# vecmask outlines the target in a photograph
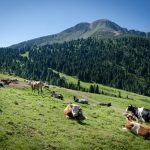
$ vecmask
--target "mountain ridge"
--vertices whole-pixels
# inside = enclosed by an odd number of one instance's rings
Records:
[[[150,32],[147,32],[149,33],[133,30],[128,30],[127,28],[123,28],[114,22],[111,21],[107,19],[101,19],[97,20],[92,22],[93,23],[83,22],[79,23],[72,27],[66,29],[61,32],[54,34],[40,37],[29,40],[16,44],[9,46],[12,48],[16,48],[18,49],[26,47],[31,47],[35,45],[39,46],[48,45],[46,44],[61,43],[67,41],[75,40],[83,38],[85,39],[89,37],[102,38],[114,38],[124,36],[134,36],[145,37],[150,37]]]

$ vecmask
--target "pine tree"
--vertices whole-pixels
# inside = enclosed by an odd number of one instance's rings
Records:
[[[99,86],[97,85],[96,84],[95,93],[99,94]]]
[[[80,80],[78,78],[78,82],[77,85],[79,91],[80,89]]]
[[[90,85],[89,93],[90,91],[90,93],[94,93],[94,86],[92,85]]]

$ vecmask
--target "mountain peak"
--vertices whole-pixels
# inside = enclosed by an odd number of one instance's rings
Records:
[[[113,22],[107,19],[99,19],[92,22],[94,23],[98,22],[96,23],[100,22],[98,23],[102,22],[100,23],[104,22],[102,23],[109,22]]]
[[[16,48],[29,47],[35,45],[39,45],[37,46],[43,45],[57,43],[61,43],[65,41],[76,40],[76,39],[92,37],[101,38],[108,38],[124,36],[131,36],[150,37],[150,34],[145,34],[147,33],[133,30],[128,30],[125,28],[120,27],[118,24],[107,19],[100,19],[91,23],[83,22],[79,23],[74,26],[67,29],[57,34],[51,35],[46,36],[30,40],[11,46],[12,48]]]
[[[92,23],[91,22],[91,26],[95,28],[95,27],[99,26],[99,27],[104,29],[107,30],[109,29],[110,31],[110,29],[113,30],[118,31],[122,31],[123,28],[122,28],[117,24],[107,19],[99,19],[101,20],[97,20]]]

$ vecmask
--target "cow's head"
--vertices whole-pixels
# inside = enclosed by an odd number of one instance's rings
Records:
[[[133,113],[135,113],[136,109],[137,108],[131,105],[129,105],[126,110],[126,112],[130,112],[129,111]]]
[[[128,121],[136,121],[136,117],[131,113],[128,113],[125,115]]]
[[[79,110],[78,116],[78,120],[81,121],[85,120],[86,118],[83,114],[81,107]]]
[[[72,105],[72,113],[73,117],[74,117],[78,116],[80,108],[78,108],[80,107],[76,105]]]

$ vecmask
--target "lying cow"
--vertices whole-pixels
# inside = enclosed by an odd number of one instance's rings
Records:
[[[150,137],[150,127],[139,123],[135,122],[135,119],[133,115],[132,114],[128,114],[126,117],[127,123],[126,121],[125,128],[127,129],[133,133],[137,135],[143,136],[145,139],[149,139]]]
[[[57,94],[54,90],[51,95],[52,97],[57,98],[63,100],[63,95],[61,94]]]
[[[88,104],[88,101],[84,99],[78,99],[75,95],[73,98],[74,102],[80,103],[83,104]]]
[[[113,105],[110,103],[98,103],[98,105],[103,106],[108,106],[109,107]]]
[[[11,80],[9,79],[1,79],[1,80],[5,85],[9,85],[11,82]]]
[[[75,104],[68,104],[64,111],[65,116],[68,118],[73,118],[79,121],[82,121],[86,119],[84,115],[83,114],[82,109],[80,108],[81,107]]]
[[[137,118],[143,122],[150,122],[150,110],[142,107],[138,107],[130,105],[129,105],[126,110],[126,114],[128,112],[132,112]]]

